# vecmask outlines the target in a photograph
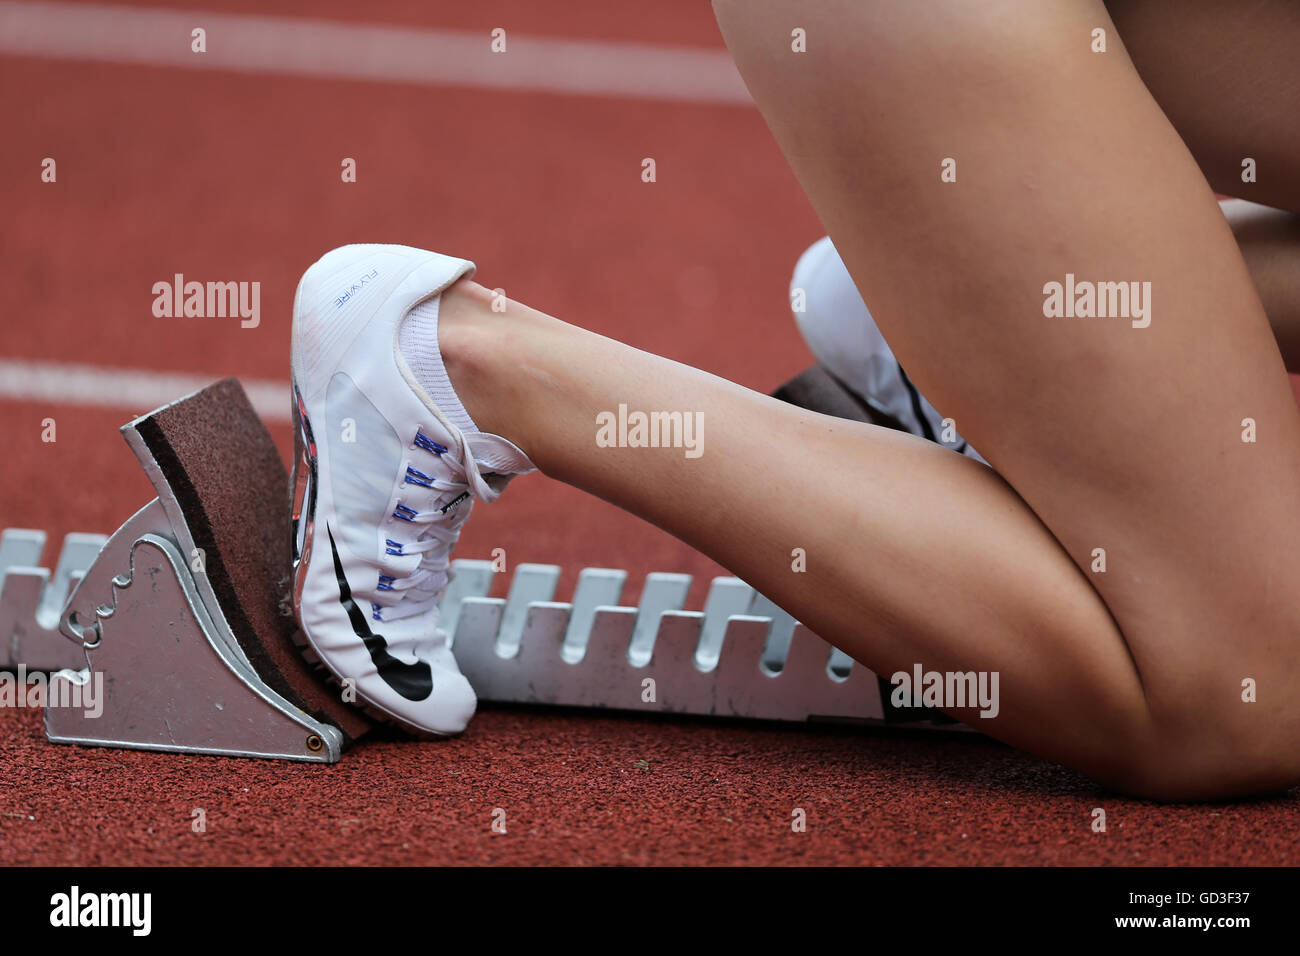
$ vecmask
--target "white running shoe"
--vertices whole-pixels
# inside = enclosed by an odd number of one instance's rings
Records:
[[[829,237],[825,237],[808,248],[798,260],[791,282],[792,309],[796,299],[796,290],[803,290],[804,311],[793,311],[802,336],[819,363],[868,404],[896,419],[911,433],[939,443],[984,463],[984,459],[959,435],[947,442],[941,440],[944,434],[943,417],[909,379],[876,324]]]
[[[449,421],[417,379],[398,345],[399,329],[415,306],[426,305],[460,277],[473,275],[474,263],[399,245],[348,245],[327,253],[304,273],[295,300],[291,357],[298,446],[294,467],[294,608],[309,646],[303,650],[340,680],[354,680],[357,699],[371,713],[422,733],[449,734],[463,731],[476,709],[476,695],[460,672],[439,622],[437,605],[446,586],[451,553],[476,498],[493,501],[512,477],[535,469],[524,453],[504,438],[461,429]]]

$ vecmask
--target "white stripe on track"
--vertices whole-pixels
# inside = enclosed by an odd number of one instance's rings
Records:
[[[28,360],[0,359],[0,399],[49,404],[55,406],[86,406],[121,410],[131,415],[145,414],[217,381],[223,376],[195,375]],[[281,382],[240,378],[241,382],[255,410],[267,423],[291,422],[291,400],[288,378]]]
[[[507,52],[492,53],[489,31],[433,30],[295,18],[59,2],[4,2],[0,2],[0,54],[72,60],[414,84],[739,105],[752,103],[728,53],[719,50],[614,42],[566,40],[507,33]],[[191,53],[191,31],[198,26],[206,30],[206,53]]]

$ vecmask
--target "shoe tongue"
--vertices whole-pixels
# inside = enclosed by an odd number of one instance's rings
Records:
[[[477,461],[483,471],[504,475],[524,474],[536,470],[535,466],[520,449],[508,440],[500,436],[479,432],[464,434],[465,444],[469,454]]]

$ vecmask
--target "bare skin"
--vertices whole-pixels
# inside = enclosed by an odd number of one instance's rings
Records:
[[[1293,66],[1300,35],[1300,6],[1289,0],[1267,0],[1243,4],[1214,0],[1106,0],[1106,7],[1143,82],[1187,146],[1214,190],[1238,198],[1223,205],[1290,372],[1300,371],[1300,128],[1295,118],[1300,98],[1300,72]],[[1243,160],[1255,162],[1249,181],[1243,179]]]
[[[1107,0],[1105,5],[1141,79],[1186,144],[1211,186],[1218,192],[1300,214],[1300,124],[1295,120],[1300,97],[1300,73],[1294,66],[1300,32],[1300,6],[1288,0],[1254,0],[1247,4],[1223,0]],[[1254,182],[1242,182],[1243,162],[1247,158],[1255,160]]]
[[[998,671],[1002,707],[997,719],[950,711],[1001,740],[1065,764],[1121,791],[1163,799],[1199,799],[1274,791],[1300,783],[1300,604],[1294,584],[1300,541],[1300,416],[1252,277],[1202,173],[1116,41],[1103,56],[1088,51],[1093,26],[1115,30],[1100,0],[1039,4],[934,0],[925,4],[831,0],[811,6],[788,0],[714,0],[723,34],[763,114],[860,288],[872,289],[872,313],[914,379],[998,470],[906,435],[808,413],[707,374],[611,341],[513,302],[499,314],[485,289],[465,280],[444,293],[439,339],[453,384],[480,427],[513,439],[545,472],[630,510],[709,554],[873,670]],[[1136,329],[1126,320],[1045,318],[1043,286],[1069,272],[1084,280],[1152,282],[1151,325]],[[705,455],[688,460],[680,449],[600,448],[595,416],[623,403],[634,409],[704,412]],[[808,30],[809,53],[790,54],[791,27]],[[940,160],[958,157],[958,182],[940,182]],[[794,547],[808,552],[807,573],[791,573]],[[1258,441],[1242,442],[1243,418],[1254,420]],[[1258,683],[1258,702],[1242,702],[1246,679]],[[1106,549],[1106,572],[1094,571],[1096,548]]]

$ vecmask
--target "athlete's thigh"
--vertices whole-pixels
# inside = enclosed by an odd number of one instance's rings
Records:
[[[1300,420],[1282,362],[1240,254],[1206,180],[1119,46],[1092,53],[1091,30],[1114,29],[1100,0],[1062,2],[847,0],[806,5],[790,0],[714,0],[719,22],[754,97],[895,351],[919,385],[1031,506],[1089,576],[1125,634],[1157,718],[1192,725],[1238,721],[1243,679],[1265,673],[1277,696],[1240,719],[1241,747],[1257,746],[1259,726],[1300,739],[1300,720],[1291,701],[1300,690],[1300,654],[1294,653],[1300,547]],[[1083,283],[1122,283],[1134,294],[1123,304],[1118,285],[1104,290],[1117,317],[1084,317]],[[806,31],[806,53],[791,49],[795,29]]]
[[[1220,192],[1300,213],[1300,13],[1297,0],[1255,0],[1249,4],[1231,0],[1106,0],[1106,5],[1139,75],[1190,149],[1213,187]]]

